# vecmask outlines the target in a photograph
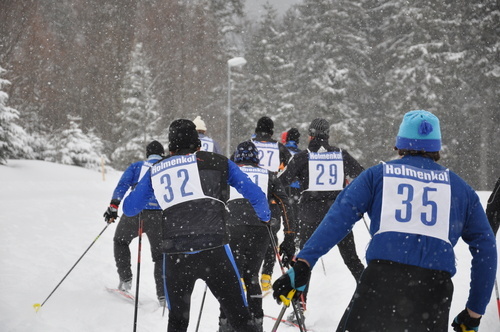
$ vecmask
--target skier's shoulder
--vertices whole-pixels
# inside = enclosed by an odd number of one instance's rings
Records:
[[[224,170],[228,168],[228,163],[231,162],[226,156],[214,152],[204,151],[196,151],[196,155],[198,166],[202,168],[208,168]]]

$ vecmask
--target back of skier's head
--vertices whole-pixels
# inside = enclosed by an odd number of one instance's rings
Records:
[[[191,120],[183,119],[179,119],[172,122],[169,128],[168,139],[169,137],[169,151],[172,153],[176,153],[181,150],[185,150],[185,152],[196,152],[201,145],[196,128],[195,124]]]
[[[433,113],[423,110],[413,110],[405,114],[399,128],[399,131],[396,138],[395,148],[400,155],[417,155],[424,155],[432,158],[437,161],[439,158],[439,152],[441,149],[441,133],[439,120]]]
[[[255,131],[256,134],[267,134],[272,136],[274,132],[273,130],[274,128],[274,123],[272,119],[266,116],[264,116],[259,119],[256,126]]]
[[[317,139],[326,140],[329,138],[330,126],[328,121],[322,118],[315,118],[311,123],[309,127],[309,136],[313,139]]]
[[[146,157],[150,157],[148,156],[153,155],[163,156],[164,154],[164,149],[163,145],[159,142],[155,140],[153,140],[147,145],[146,150]]]
[[[204,133],[208,130],[207,129],[205,122],[201,119],[201,116],[197,116],[193,121],[196,127],[196,130],[200,133]]]
[[[286,142],[292,141],[298,144],[299,142],[300,137],[300,133],[297,128],[290,128],[292,129],[288,130],[286,137]]]
[[[244,141],[237,146],[233,159],[235,163],[239,163],[250,164],[258,165],[260,160],[257,147],[255,146],[253,142],[249,141]]]

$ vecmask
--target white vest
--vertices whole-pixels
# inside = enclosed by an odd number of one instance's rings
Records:
[[[267,142],[253,141],[259,152],[259,166],[273,172],[278,172],[280,164],[280,154],[278,142]]]
[[[342,191],[344,184],[344,164],[342,154],[342,150],[338,152],[334,151],[318,153],[309,151],[308,155],[309,161],[308,160],[309,178],[309,185],[307,191]]]
[[[380,228],[377,234],[385,232],[395,232],[417,234],[437,238],[449,243],[449,233],[451,198],[451,191],[449,170],[429,170],[406,165],[383,163],[383,182],[382,205],[380,223]]]
[[[152,185],[157,201],[163,210],[178,204],[185,202],[203,198],[209,198],[219,201],[212,197],[205,195],[202,188],[199,173],[196,156],[194,153],[187,155],[183,155],[173,156],[163,160],[151,167],[151,175]]]
[[[267,197],[269,174],[268,170],[258,167],[247,166],[243,166],[239,168],[243,172],[248,176],[250,180],[260,187],[260,188]],[[228,201],[231,200],[244,198],[235,188],[231,186],[230,189],[230,196]]]

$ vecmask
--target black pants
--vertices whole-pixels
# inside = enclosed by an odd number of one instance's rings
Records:
[[[349,306],[346,310],[336,332],[352,331],[361,332],[379,332],[428,331],[439,332],[448,331],[449,312],[453,293],[453,285],[450,274],[446,272],[434,270],[387,261],[374,261],[369,263],[362,276]]]
[[[157,296],[164,296],[162,272],[162,249],[161,245],[162,237],[161,225],[162,221],[162,210],[143,210],[140,214],[133,217],[122,215],[115,231],[114,238],[114,253],[115,261],[118,273],[121,280],[128,280],[132,279],[131,262],[131,252],[129,246],[133,239],[139,236],[139,221],[141,217],[143,221],[143,231],[147,236],[150,244],[152,259],[154,263],[154,277],[156,285]]]
[[[247,292],[247,301],[253,318],[263,318],[262,299],[261,297],[262,293],[259,281],[259,271],[263,261],[265,253],[268,247],[269,241],[269,232],[266,226],[229,226],[228,229],[230,236],[230,246],[233,252],[240,274],[246,286]],[[221,317],[224,316],[222,312]]]
[[[212,293],[219,302],[224,313],[234,330],[245,332],[255,332],[256,328],[253,324],[240,281],[240,277],[230,249],[228,245],[192,254],[165,254],[164,264],[165,284],[169,311],[168,332],[183,332],[188,330],[191,296],[197,279],[203,279]]]

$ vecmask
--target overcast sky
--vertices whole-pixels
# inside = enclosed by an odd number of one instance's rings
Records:
[[[255,16],[260,17],[263,11],[262,7],[267,1],[272,4],[274,8],[276,8],[280,15],[287,11],[291,5],[301,2],[301,0],[246,0],[245,7],[250,16]]]

